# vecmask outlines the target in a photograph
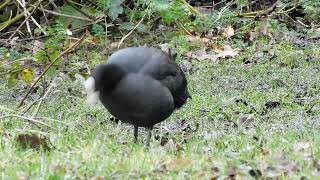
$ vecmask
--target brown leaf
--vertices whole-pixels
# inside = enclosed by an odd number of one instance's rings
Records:
[[[41,148],[43,148],[45,150],[50,150],[50,148],[48,144],[48,139],[44,137],[39,137],[38,135],[34,134],[19,134],[16,140],[21,146],[24,150],[25,149],[29,147],[30,147],[34,149],[39,150]]]
[[[32,52],[33,56],[35,54],[44,48],[44,43],[43,42],[38,40],[34,40],[33,45]]]
[[[19,175],[18,180],[27,180],[30,179],[26,176],[20,176]]]
[[[269,30],[270,24],[268,20],[265,20],[262,24],[259,30],[259,33],[263,35],[269,35]]]
[[[107,179],[103,176],[96,176],[92,177],[92,180],[103,180]]]
[[[249,32],[248,35],[248,39],[251,43],[252,42],[257,38],[258,34],[257,32]]]
[[[192,43],[196,43],[194,42],[198,43],[200,42],[204,43],[207,43],[211,40],[209,38],[197,36],[189,36],[191,35],[187,36],[187,40]]]
[[[227,173],[229,179],[233,180],[237,178],[236,177],[237,173],[235,168],[233,167],[229,169]]]
[[[180,158],[181,159],[176,159],[172,161],[169,164],[168,162],[167,169],[171,171],[176,171],[180,170],[185,167],[191,164],[192,162],[192,161],[188,159],[184,159]]]
[[[238,55],[239,51],[239,49],[232,49],[231,46],[227,45],[225,45],[223,50],[217,49],[215,49],[215,52],[219,54],[217,56],[221,58],[229,57],[233,57],[237,55]]]
[[[232,49],[229,45],[225,45],[223,48],[223,50],[217,49],[219,48],[214,49],[214,52],[209,52],[209,54],[206,50],[202,49],[196,51],[191,53],[190,52],[188,53],[187,54],[188,57],[193,58],[200,60],[204,60],[206,59],[214,61],[218,59],[219,58],[233,57],[238,55],[239,54],[239,50],[237,49]]]
[[[228,26],[224,29],[223,34],[223,36],[229,38],[233,36],[234,34],[234,28],[233,30],[232,26]]]

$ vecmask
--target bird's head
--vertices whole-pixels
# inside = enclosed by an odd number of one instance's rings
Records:
[[[87,103],[92,106],[94,106],[98,100],[99,96],[99,94],[107,95],[111,93],[112,91],[124,76],[125,74],[124,72],[119,66],[111,64],[106,64],[104,65],[100,65],[93,71],[92,76],[87,79],[84,84],[86,90],[87,96]]]

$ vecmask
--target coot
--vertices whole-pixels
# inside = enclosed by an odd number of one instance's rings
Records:
[[[187,99],[191,97],[188,91],[186,78],[184,73],[168,54],[156,48],[140,47],[132,47],[119,50],[110,56],[107,63],[97,66],[90,77],[86,80],[85,85],[87,93],[87,102],[93,106],[99,99],[108,111],[114,116],[124,122],[134,125],[134,140],[137,141],[138,135],[138,127],[145,127],[148,131],[146,143],[148,146],[151,137],[151,133],[153,126],[169,117],[175,109],[179,108],[186,103]]]

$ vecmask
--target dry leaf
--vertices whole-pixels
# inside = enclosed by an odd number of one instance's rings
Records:
[[[33,42],[32,54],[34,54],[32,55],[36,54],[36,53],[44,48],[44,43],[42,41],[36,40]]]
[[[103,176],[95,176],[91,179],[94,180],[104,180],[107,179]]]
[[[248,38],[250,42],[252,42],[257,38],[258,34],[257,32],[249,32],[248,34]]]
[[[38,135],[34,134],[19,134],[16,140],[21,146],[21,147],[25,149],[29,147],[39,150],[41,148],[45,149],[46,150],[50,150],[50,148],[48,144],[48,140],[47,139],[43,137],[39,137]]]
[[[215,52],[219,54],[217,56],[222,58],[229,57],[233,57],[237,55],[238,55],[239,51],[239,49],[232,49],[231,46],[227,45],[225,45],[223,50],[216,49]]]
[[[205,37],[195,36],[187,36],[187,40],[190,42],[197,42],[198,43],[199,42],[206,43],[210,41],[210,39]]]
[[[219,58],[233,57],[239,54],[239,50],[237,49],[232,49],[229,45],[225,45],[223,50],[217,49],[214,50],[214,52],[211,52],[207,53],[207,51],[203,49],[198,50],[194,52],[189,52],[185,55],[187,55],[187,57],[194,58],[200,60],[204,60],[206,59],[214,61],[218,59]]]
[[[223,36],[227,37],[228,38],[232,37],[234,34],[234,28],[233,30],[232,26],[229,26],[225,28],[223,32]]]
[[[259,33],[263,35],[269,35],[269,27],[271,26],[268,20],[267,20],[265,21],[264,21],[259,30]]]
[[[172,161],[169,164],[168,162],[167,168],[168,170],[173,171],[177,171],[191,164],[192,163],[191,160],[187,159],[182,159],[183,158],[179,159],[176,159]]]

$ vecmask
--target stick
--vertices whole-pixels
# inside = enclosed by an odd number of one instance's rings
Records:
[[[39,2],[36,6],[31,12],[24,20],[12,34],[8,39],[9,41],[12,37],[13,39],[13,37],[19,30],[28,20],[35,11],[37,8],[41,3],[41,1],[39,1]]]
[[[35,119],[24,116],[16,115],[12,114],[12,115],[1,116],[0,119],[2,119],[12,117],[16,117],[24,120],[28,120],[27,121],[32,123],[38,126],[39,127],[38,123],[39,124],[40,124],[44,126],[48,127],[52,129],[56,129],[47,124],[41,121],[35,120]]]
[[[38,7],[38,9],[39,9],[45,12],[56,15],[70,18],[83,20],[92,22],[94,21],[88,18],[74,16],[60,13],[53,11],[52,11]],[[33,5],[30,6],[34,7]]]
[[[120,41],[117,48],[119,48],[125,39],[132,34],[135,29],[140,25],[144,18],[146,14],[146,12],[141,19],[136,25],[129,33],[124,36],[123,37]]]

